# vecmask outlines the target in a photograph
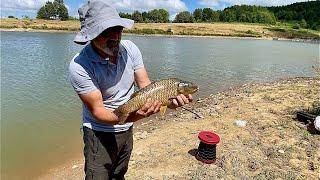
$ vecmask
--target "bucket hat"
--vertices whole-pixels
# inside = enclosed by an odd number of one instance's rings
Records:
[[[108,3],[101,0],[89,0],[86,4],[79,8],[78,10],[81,26],[80,33],[79,31],[74,39],[75,43],[83,45],[89,41],[97,37],[101,33],[108,28],[116,26],[121,26],[127,28],[132,28],[134,21],[126,18],[121,18],[115,8]]]

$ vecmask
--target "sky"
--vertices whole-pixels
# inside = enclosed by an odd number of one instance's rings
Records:
[[[250,5],[273,6],[278,6],[290,4],[297,2],[308,1],[306,0],[104,0],[108,1],[115,6],[118,12],[124,12],[131,13],[135,10],[144,11],[149,11],[149,10],[162,8],[167,10],[170,15],[170,19],[174,19],[175,15],[180,12],[185,11],[193,12],[197,8],[202,8],[209,7],[215,10],[222,10],[227,7],[234,5],[239,5],[243,4]],[[47,0],[1,0],[0,9],[2,18],[8,17],[9,15],[14,16],[20,18],[27,16],[31,18],[35,18],[38,11],[40,7],[44,5]],[[70,16],[78,17],[77,9],[87,2],[87,0],[63,0],[67,8]]]

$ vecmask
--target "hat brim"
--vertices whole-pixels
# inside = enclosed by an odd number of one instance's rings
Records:
[[[110,19],[95,23],[89,28],[85,28],[81,29],[81,31],[77,33],[76,37],[74,38],[74,42],[78,44],[84,45],[85,44],[89,41],[95,38],[101,33],[105,30],[111,27],[117,26],[121,26],[129,29],[133,27],[134,21],[130,19],[122,18],[118,18],[114,19]]]

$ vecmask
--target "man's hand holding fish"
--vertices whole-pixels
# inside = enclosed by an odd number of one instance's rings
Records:
[[[149,98],[146,103],[140,109],[135,112],[129,114],[125,119],[127,119],[126,122],[134,122],[146,117],[149,117],[150,115],[158,113],[160,111],[162,104],[161,102],[157,100],[153,102],[152,102],[151,98]],[[176,98],[172,99],[171,104],[168,105],[168,108],[173,109],[175,109],[179,107],[189,103],[192,102],[193,98],[191,94],[190,94],[186,96],[182,94],[178,94]]]
[[[131,97],[129,101],[117,108],[114,112],[119,118],[119,124],[122,124],[126,122],[134,122],[140,119],[160,111],[162,116],[164,115],[167,107],[174,109],[178,107],[189,103],[192,99],[192,93],[195,93],[199,87],[190,82],[185,81],[175,78],[170,78],[154,82],[134,93]]]

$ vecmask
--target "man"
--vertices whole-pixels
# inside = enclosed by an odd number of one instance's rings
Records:
[[[124,179],[124,175],[128,168],[129,159],[131,154],[133,141],[132,134],[132,128],[133,122],[150,115],[159,112],[161,104],[159,101],[153,102],[148,101],[142,108],[128,116],[124,124],[120,125],[118,116],[113,113],[114,109],[128,101],[131,95],[134,91],[134,82],[140,88],[147,86],[150,82],[147,72],[143,65],[142,56],[138,48],[133,42],[126,40],[121,41],[121,37],[123,28],[131,28],[133,25],[133,21],[128,19],[120,18],[116,10],[102,0],[90,1],[79,9],[79,13],[81,24],[81,30],[75,37],[74,42],[82,45],[87,44],[71,61],[69,67],[69,75],[71,84],[79,96],[83,103],[83,130],[85,165],[85,169],[86,179]],[[171,108],[175,108],[188,103],[192,100],[192,96],[179,95],[172,103]]]

